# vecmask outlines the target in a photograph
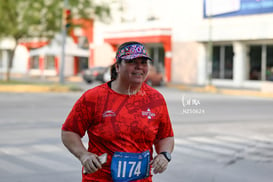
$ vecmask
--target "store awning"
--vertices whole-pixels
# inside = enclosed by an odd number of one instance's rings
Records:
[[[62,51],[62,47],[56,44],[52,44],[54,45],[48,45],[41,48],[35,49],[30,51],[29,55],[31,56],[29,57],[36,56],[45,55],[49,55],[60,56]],[[72,42],[68,43],[67,43],[65,47],[65,55],[68,56],[85,57],[89,57],[90,55],[90,51],[85,49],[80,48],[74,43],[70,43]]]

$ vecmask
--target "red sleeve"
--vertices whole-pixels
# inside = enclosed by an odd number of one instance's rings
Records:
[[[158,131],[156,138],[158,140],[168,137],[172,137],[174,136],[172,126],[169,115],[166,103],[163,97],[162,99],[163,103],[162,104],[162,110],[160,119],[160,123]]]
[[[72,109],[66,119],[62,127],[62,130],[75,132],[76,133],[80,135],[82,137],[84,136],[86,131],[89,127],[92,122],[93,115],[95,106],[94,98],[90,98],[90,94],[87,93],[89,92],[86,92],[80,97],[74,105]],[[92,101],[93,99],[93,103]]]

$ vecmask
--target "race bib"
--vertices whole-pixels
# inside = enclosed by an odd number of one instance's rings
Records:
[[[147,177],[149,176],[150,166],[149,164],[150,160],[150,154],[149,150],[142,153],[135,153],[119,152],[115,152],[112,158],[111,167],[111,171],[112,179],[116,182],[124,182],[142,179]]]

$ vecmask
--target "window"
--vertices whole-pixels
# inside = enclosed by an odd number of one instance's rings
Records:
[[[48,70],[52,69],[55,69],[55,60],[54,56],[49,56],[49,55],[45,57],[45,69],[50,69]]]
[[[273,81],[273,45],[254,45],[250,46],[250,50],[249,59],[250,57],[249,64],[249,80],[268,80]]]
[[[249,79],[252,80],[261,80],[261,67],[262,51],[262,47],[260,46],[251,46],[250,49],[250,64]]]
[[[213,54],[212,69],[212,78],[220,78],[220,47],[218,46],[214,46],[213,49]]]
[[[266,80],[271,81],[273,81],[273,45],[269,45],[271,46],[267,46],[266,53]]]
[[[227,79],[232,79],[233,77],[233,55],[234,57],[233,51],[233,47],[229,45],[224,45],[226,46],[213,46],[213,51],[212,70],[212,78]]]
[[[32,58],[31,56],[30,63],[30,69],[39,69],[39,56],[33,56]]]
[[[89,43],[87,37],[83,36],[79,36],[81,37],[78,37],[78,47],[84,49],[88,50],[89,48]]]
[[[78,72],[79,73],[81,73],[82,70],[88,69],[89,62],[88,64],[89,61],[87,57],[78,57],[78,61],[77,62],[79,67]]]
[[[160,45],[156,46],[152,46],[148,49],[149,53],[149,54],[153,60],[152,64],[156,67],[156,70],[160,72],[164,72],[164,68],[165,64],[164,62],[165,54],[164,48]]]

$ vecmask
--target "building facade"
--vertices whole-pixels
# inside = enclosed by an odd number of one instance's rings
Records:
[[[156,63],[163,63],[163,69],[166,79],[169,82],[196,85],[206,85],[211,84],[217,86],[243,88],[251,88],[260,89],[264,83],[272,81],[273,77],[273,26],[272,22],[273,16],[273,0],[196,0],[184,2],[178,2],[173,0],[169,0],[167,5],[163,0],[152,1],[154,0],[139,2],[139,6],[128,0],[124,0],[122,4],[124,10],[115,16],[117,20],[110,26],[104,27],[104,32],[103,37],[105,43],[109,43],[113,48],[113,53],[117,45],[127,40],[139,40],[145,44]],[[166,43],[161,37],[167,36],[170,43]]]
[[[112,14],[112,22],[105,24],[95,21],[91,29],[87,31],[75,30],[73,36],[86,37],[91,56],[86,67],[99,66],[108,66],[114,62],[115,52],[118,46],[125,41],[139,41],[144,43],[153,59],[157,69],[164,73],[166,82],[170,82],[193,85],[212,85],[225,87],[246,88],[261,89],[265,83],[270,83],[273,79],[273,0],[201,0],[183,1],[170,0],[167,2],[163,0],[138,0],[137,2],[129,0],[123,0],[119,1],[115,1],[111,4]],[[79,71],[74,71],[71,75],[79,75]],[[69,63],[76,65],[75,62]]]

